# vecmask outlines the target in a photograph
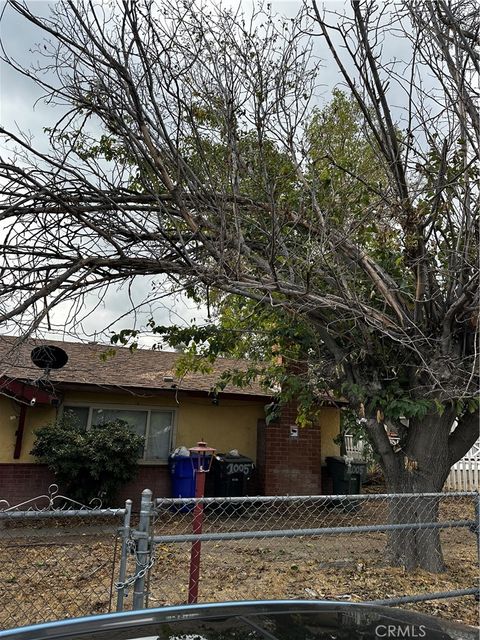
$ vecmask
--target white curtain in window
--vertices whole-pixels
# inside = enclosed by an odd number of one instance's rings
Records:
[[[145,410],[100,409],[94,409],[92,413],[92,425],[100,425],[117,419],[125,421],[130,427],[132,431],[145,438],[145,442],[143,450],[139,456],[146,460],[166,460],[169,454],[171,439],[171,435],[173,420],[173,411],[150,411],[150,422],[148,423],[149,412]]]
[[[143,437],[146,435],[147,415],[146,411],[125,410],[111,409],[94,409],[92,415],[92,425],[99,425],[116,420],[122,420],[126,422],[134,432]]]
[[[172,425],[173,421],[173,412],[167,411],[151,411],[149,432],[145,448],[146,452],[145,459],[162,459],[164,460],[168,458],[170,446]]]

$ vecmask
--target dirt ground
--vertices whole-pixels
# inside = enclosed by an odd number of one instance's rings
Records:
[[[388,567],[384,560],[385,539],[382,533],[366,537],[349,536],[347,547],[344,539],[316,539],[265,541],[252,543],[203,543],[202,548],[202,567],[198,601],[223,601],[245,599],[275,599],[288,598],[311,599],[337,599],[354,602],[465,588],[475,586],[478,572],[475,557],[475,548],[468,533],[456,531],[448,534],[443,540],[447,572],[436,575],[423,571],[407,573],[400,569]],[[157,558],[150,580],[149,606],[186,602],[188,579],[189,547],[178,549],[179,545],[166,545],[157,551]],[[478,625],[478,606],[473,597],[463,597],[401,606],[473,625]]]
[[[384,533],[353,534],[332,536],[208,542],[203,543],[199,602],[251,599],[337,599],[353,602],[472,587],[477,585],[478,571],[475,536],[465,528],[442,531],[442,543],[447,570],[437,575],[422,571],[410,573],[388,566],[384,553],[386,538]],[[118,575],[119,541],[115,542],[114,527],[46,527],[44,523],[34,528],[0,529],[0,629],[37,622],[115,610],[116,596],[113,581]],[[186,603],[190,546],[186,543],[157,544],[155,561],[149,580],[149,607]],[[401,606],[473,625],[478,625],[478,605],[472,596]],[[473,504],[456,502],[448,505],[448,519],[473,518]],[[172,519],[167,526],[157,522],[157,532],[178,531],[191,524],[191,516]],[[355,525],[372,519],[372,513],[328,515],[341,523],[343,517]],[[134,571],[134,558],[129,558],[128,575]],[[131,590],[125,600],[125,609],[131,608]],[[235,526],[239,528],[242,518],[238,518]],[[219,527],[218,519],[211,527]]]

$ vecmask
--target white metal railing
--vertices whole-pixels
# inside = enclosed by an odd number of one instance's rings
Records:
[[[359,460],[364,458],[364,442],[361,440],[354,444],[353,439],[353,435],[349,434],[345,434],[344,438],[346,453],[346,457],[354,459]]]
[[[355,460],[365,460],[367,451],[365,450],[368,446],[364,441],[360,440],[354,444],[353,439],[353,435],[349,434],[344,434],[344,439],[346,452],[346,456]],[[389,440],[392,446],[398,444],[400,439],[398,437],[389,435]]]

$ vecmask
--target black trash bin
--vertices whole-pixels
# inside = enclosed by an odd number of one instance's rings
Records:
[[[360,482],[359,489],[357,493],[361,493],[361,486],[366,482],[367,478],[367,462],[360,460],[353,460],[350,465],[350,474],[358,474],[360,477]]]
[[[336,456],[326,457],[327,468],[332,481],[333,494],[340,495],[359,495],[361,492],[362,480],[366,472],[366,463],[361,461],[347,461],[344,457]],[[352,508],[358,507],[358,501],[351,501],[347,503]]]
[[[209,475],[207,489],[209,495],[213,497],[241,497],[247,495],[247,483],[252,474],[255,467],[253,460],[245,456],[220,453],[214,456],[214,457]]]

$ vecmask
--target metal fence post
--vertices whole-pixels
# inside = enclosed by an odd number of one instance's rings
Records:
[[[145,600],[145,575],[149,561],[150,549],[150,544],[149,535],[152,500],[152,491],[146,488],[142,493],[140,514],[138,532],[145,535],[139,537],[137,544],[136,559],[136,572],[137,578],[134,584],[132,608],[135,610],[144,608]]]
[[[119,576],[118,583],[124,585],[126,574],[128,542],[130,534],[130,527],[132,502],[129,498],[125,503],[125,508],[124,521],[122,531],[122,542],[120,563],[119,570]],[[116,611],[123,611],[123,607],[125,594],[125,587],[123,586],[118,589]]]

